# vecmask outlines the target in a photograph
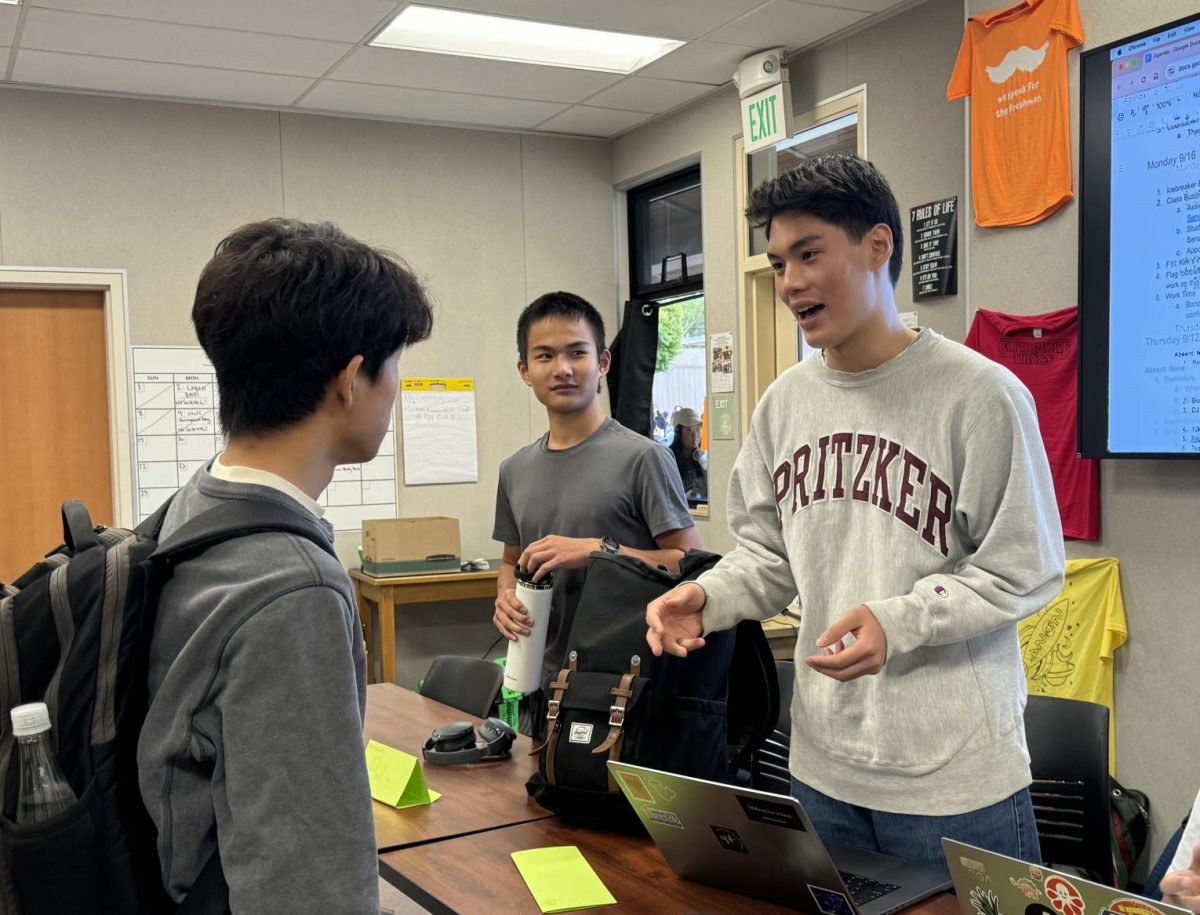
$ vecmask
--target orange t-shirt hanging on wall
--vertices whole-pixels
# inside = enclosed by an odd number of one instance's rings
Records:
[[[1082,44],[1083,32],[1075,0],[1025,0],[1008,8],[969,17],[947,93],[950,101],[971,94],[972,190],[976,223],[982,226],[1016,226],[1033,224],[1047,217],[1073,196],[1072,181],[1067,51]]]

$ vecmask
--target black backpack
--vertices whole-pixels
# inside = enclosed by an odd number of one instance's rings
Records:
[[[606,769],[611,760],[717,781],[730,781],[775,727],[780,708],[775,663],[759,622],[746,620],[733,629],[707,635],[705,647],[682,657],[652,655],[646,641],[645,608],[648,602],[715,565],[720,556],[693,549],[684,556],[679,576],[630,557],[593,552],[569,637],[565,665],[547,688],[544,739],[539,748],[539,769],[527,783],[527,790],[542,806],[584,825],[640,831],[640,822]]]
[[[167,504],[135,530],[95,527],[81,501],[63,503],[64,544],[10,585],[0,585],[0,833],[0,914],[219,912],[227,909],[227,888],[215,853],[183,904],[176,907],[162,887],[154,826],[140,798],[136,762],[138,736],[148,708],[147,667],[158,596],[174,565],[218,543],[254,532],[283,531],[303,536],[332,553],[322,530],[285,508],[257,501],[233,502],[216,507],[187,522],[164,544],[157,543]],[[9,713],[14,706],[38,700],[48,705],[58,760],[78,800],[70,809],[42,823],[14,824],[19,784],[19,759]]]

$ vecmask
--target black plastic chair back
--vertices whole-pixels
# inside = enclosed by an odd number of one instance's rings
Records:
[[[485,718],[491,715],[503,682],[503,668],[491,661],[461,656],[444,655],[434,658],[419,691],[422,695],[480,718]]]
[[[789,796],[791,779],[788,763],[790,744],[791,720],[790,711],[792,702],[795,678],[795,663],[788,660],[777,660],[776,665],[779,688],[779,713],[776,728],[754,755],[751,770],[751,786],[756,789]]]
[[[1043,861],[1052,866],[1068,866],[1083,869],[1091,878],[1111,886],[1115,879],[1112,857],[1108,751],[1108,708],[1095,703],[1042,696],[1030,696],[1026,707],[1025,723],[1033,780],[1031,791]]]

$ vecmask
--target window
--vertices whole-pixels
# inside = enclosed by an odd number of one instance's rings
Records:
[[[653,438],[673,452],[692,513],[704,516],[708,514],[707,434],[706,421],[707,371],[700,170],[697,166],[628,191],[628,202],[631,299],[642,302],[644,309],[657,309],[658,341],[652,385],[650,428]]]
[[[627,194],[629,223],[631,298],[656,301],[662,298],[700,291],[703,287],[703,258],[701,212],[700,170],[697,166],[631,190]]]

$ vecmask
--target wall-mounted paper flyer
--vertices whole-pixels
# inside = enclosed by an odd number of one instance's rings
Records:
[[[405,485],[418,485],[477,482],[478,472],[474,380],[469,378],[406,378],[401,381],[402,426],[404,469]]]

